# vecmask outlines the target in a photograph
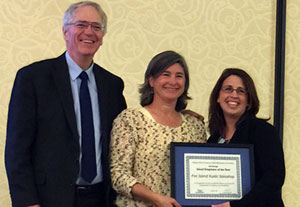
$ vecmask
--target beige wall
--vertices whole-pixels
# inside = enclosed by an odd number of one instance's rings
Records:
[[[300,180],[299,176],[300,172],[300,144],[299,140],[300,130],[300,109],[299,105],[300,99],[300,59],[300,0],[288,0],[287,7],[287,18],[286,49],[285,96],[285,104],[284,111],[285,109],[284,122],[284,144],[286,168],[287,169],[285,183],[283,190],[283,195],[286,202],[286,207],[299,206],[300,196]]]
[[[261,109],[258,116],[273,118],[273,93],[274,65],[276,0],[270,0],[176,0],[101,0],[100,3],[108,15],[108,32],[104,40],[104,44],[95,57],[96,62],[124,79],[126,87],[125,94],[129,107],[137,107],[139,103],[138,86],[143,82],[143,74],[150,59],[156,54],[164,50],[174,50],[181,53],[186,59],[190,68],[191,80],[190,95],[194,98],[189,103],[189,108],[203,114],[207,120],[208,97],[212,87],[223,69],[227,67],[241,67],[248,71],[255,81],[261,102]],[[75,1],[67,0],[0,0],[0,116],[0,207],[10,207],[10,201],[3,159],[5,142],[7,109],[12,85],[16,71],[21,67],[34,61],[60,55],[65,49],[61,31],[61,25],[63,13],[69,4]],[[299,158],[300,145],[297,141],[297,136],[300,132],[300,111],[299,106],[300,96],[298,91],[300,75],[300,59],[298,45],[300,41],[300,3],[296,0],[289,0],[288,4],[286,84],[284,141],[287,175],[283,190],[283,194],[286,206],[297,206],[296,202],[299,197],[300,182],[298,174],[300,173]]]

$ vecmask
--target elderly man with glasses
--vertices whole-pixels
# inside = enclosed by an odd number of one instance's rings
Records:
[[[103,42],[103,37],[106,33],[107,21],[106,15],[98,4],[90,1],[85,1],[72,4],[65,13],[63,21],[63,34],[66,44],[67,51],[57,58],[39,61],[24,67],[17,72],[9,106],[5,161],[13,207],[35,206],[50,207],[88,207],[113,206],[114,193],[111,188],[109,164],[109,154],[110,132],[114,118],[127,106],[123,94],[124,85],[122,79],[114,75],[93,62],[93,57]]]

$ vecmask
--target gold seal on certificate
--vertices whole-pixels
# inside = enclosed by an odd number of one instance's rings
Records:
[[[187,143],[171,143],[171,194],[182,206],[206,206],[220,203],[232,200],[238,200],[251,190],[254,180],[253,147],[252,145],[232,145],[209,144]]]

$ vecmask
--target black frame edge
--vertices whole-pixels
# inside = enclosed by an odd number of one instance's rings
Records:
[[[173,142],[171,142],[170,147],[170,159],[171,175],[171,197],[176,198],[176,193],[175,176],[176,178],[175,171],[175,145],[177,145]]]
[[[282,142],[283,139],[283,133],[284,111],[284,93],[285,71],[285,50],[286,28],[286,0],[277,0],[276,15],[276,34],[275,57],[275,69],[274,92],[274,125]]]
[[[175,156],[176,158],[176,148],[181,147],[191,146],[196,147],[210,147],[229,148],[244,148],[248,149],[249,153],[250,173],[250,181],[251,187],[253,187],[255,183],[255,174],[254,153],[254,146],[251,144],[228,144],[206,143],[207,144],[199,143],[179,142],[171,142],[170,146],[171,164],[171,195],[175,200],[176,198],[176,191],[175,187],[176,185],[174,183],[176,179],[175,170],[176,161]],[[209,207],[211,206],[199,205],[195,205],[197,206],[191,205],[181,205],[184,207]]]

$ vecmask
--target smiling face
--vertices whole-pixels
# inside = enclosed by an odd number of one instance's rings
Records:
[[[94,55],[102,44],[104,32],[100,30],[101,31],[94,31],[90,25],[86,28],[80,28],[75,25],[66,25],[63,29],[64,38],[66,42],[66,46],[68,51],[70,55],[76,62],[85,58],[92,59]],[[96,9],[91,6],[85,6],[79,8],[75,10],[73,18],[71,23],[77,22],[79,21],[96,22],[101,24],[101,18],[99,14]]]
[[[220,91],[219,90],[219,95],[217,101],[220,105],[221,109],[222,108],[225,119],[229,117],[237,119],[239,119],[245,111],[248,103],[248,98],[247,94],[238,93],[236,92],[238,91],[234,90],[230,93],[228,91],[224,90],[223,89],[229,86],[230,86],[234,89],[246,89],[242,80],[239,76],[233,75],[231,75],[225,79],[222,85],[222,87]]]
[[[153,101],[160,101],[170,103],[174,103],[176,104],[178,98],[183,94],[185,85],[185,76],[184,71],[182,67],[179,63],[174,63],[176,64],[171,65],[156,78],[150,77],[149,80],[151,87],[153,87],[154,94]]]

